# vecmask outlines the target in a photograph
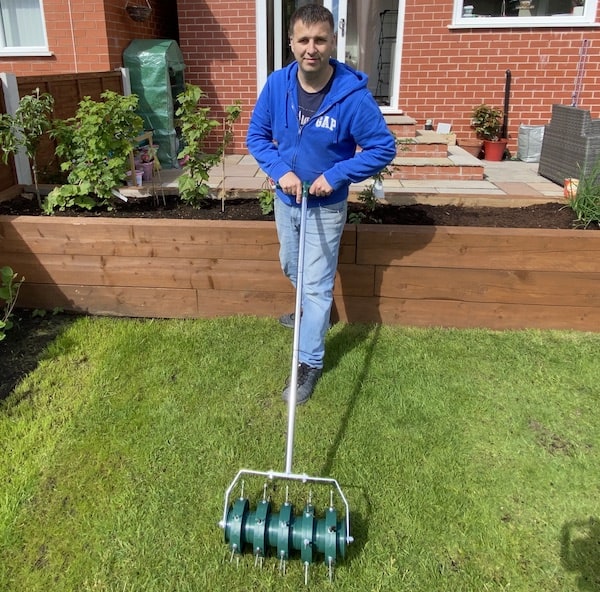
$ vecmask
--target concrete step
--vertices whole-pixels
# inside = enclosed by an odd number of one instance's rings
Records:
[[[447,146],[447,157],[439,157],[404,156],[395,158],[390,168],[392,172],[392,178],[410,180],[442,179],[455,180],[484,180],[484,167],[482,162],[457,145]]]
[[[390,131],[398,138],[414,138],[416,135],[416,127],[417,123],[415,119],[405,115],[396,115],[384,114],[384,118]]]

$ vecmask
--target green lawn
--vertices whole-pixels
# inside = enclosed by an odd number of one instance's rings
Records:
[[[350,502],[353,542],[331,585],[321,561],[310,567],[309,590],[444,592],[519,591],[600,591],[600,462],[599,369],[600,335],[568,332],[504,332],[412,329],[338,324],[328,334],[326,370],[311,401],[297,411],[293,471],[337,479]],[[222,515],[224,492],[240,468],[283,471],[288,410],[279,397],[290,367],[292,333],[269,319],[242,318],[178,321],[81,318],[67,328],[51,345],[35,369],[0,406],[0,483],[0,590],[9,592],[303,590],[302,561],[291,561],[284,577],[275,558],[268,558],[261,570],[250,555],[232,564],[218,522]],[[314,488],[317,509],[323,509],[329,495]],[[254,505],[260,498],[260,483],[248,488]]]

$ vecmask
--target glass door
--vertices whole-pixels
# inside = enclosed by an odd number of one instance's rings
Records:
[[[384,111],[394,111],[398,108],[399,90],[401,34],[403,30],[404,0],[320,0],[319,4],[326,6],[334,14],[334,23],[337,28],[337,59],[365,72],[369,78],[369,88]],[[293,57],[289,48],[287,30],[290,17],[294,10],[312,0],[259,0],[257,4],[258,48],[264,43],[266,51],[258,50],[259,88],[269,73],[288,64]],[[263,29],[260,24],[266,21],[267,26]]]
[[[399,15],[401,2],[397,0],[325,0],[324,5],[332,11],[337,28],[337,59],[367,74],[369,78],[369,88],[382,108],[396,107],[398,102],[397,83],[399,73],[398,38],[401,32]]]

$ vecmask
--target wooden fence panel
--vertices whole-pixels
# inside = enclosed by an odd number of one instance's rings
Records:
[[[55,100],[54,110],[52,117],[58,119],[67,119],[74,116],[80,102],[86,96],[98,101],[103,91],[108,90],[123,94],[122,76],[120,71],[104,72],[51,75],[25,76],[17,77],[18,97],[33,93],[37,88],[41,92],[51,94]],[[56,180],[59,170],[59,164],[55,158],[55,144],[47,137],[43,137],[37,152],[37,164],[41,182],[52,182]],[[7,166],[0,162],[0,198],[2,191],[7,191],[18,183],[12,158]],[[4,96],[0,86],[0,112],[6,113]]]

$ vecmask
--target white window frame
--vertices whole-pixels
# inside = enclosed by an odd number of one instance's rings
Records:
[[[0,57],[4,58],[8,57],[49,56],[53,54],[49,50],[48,45],[46,25],[43,0],[38,0],[38,7],[41,21],[43,37],[43,45],[35,46],[7,46],[2,27],[0,27]],[[3,2],[0,0],[0,4]]]
[[[484,28],[514,28],[555,27],[600,26],[595,20],[597,10],[598,0],[586,0],[583,15],[560,15],[521,17],[517,16],[505,17],[463,17],[463,4],[468,4],[467,0],[454,0],[452,24],[447,28],[452,29],[460,29],[467,28],[471,29]]]

